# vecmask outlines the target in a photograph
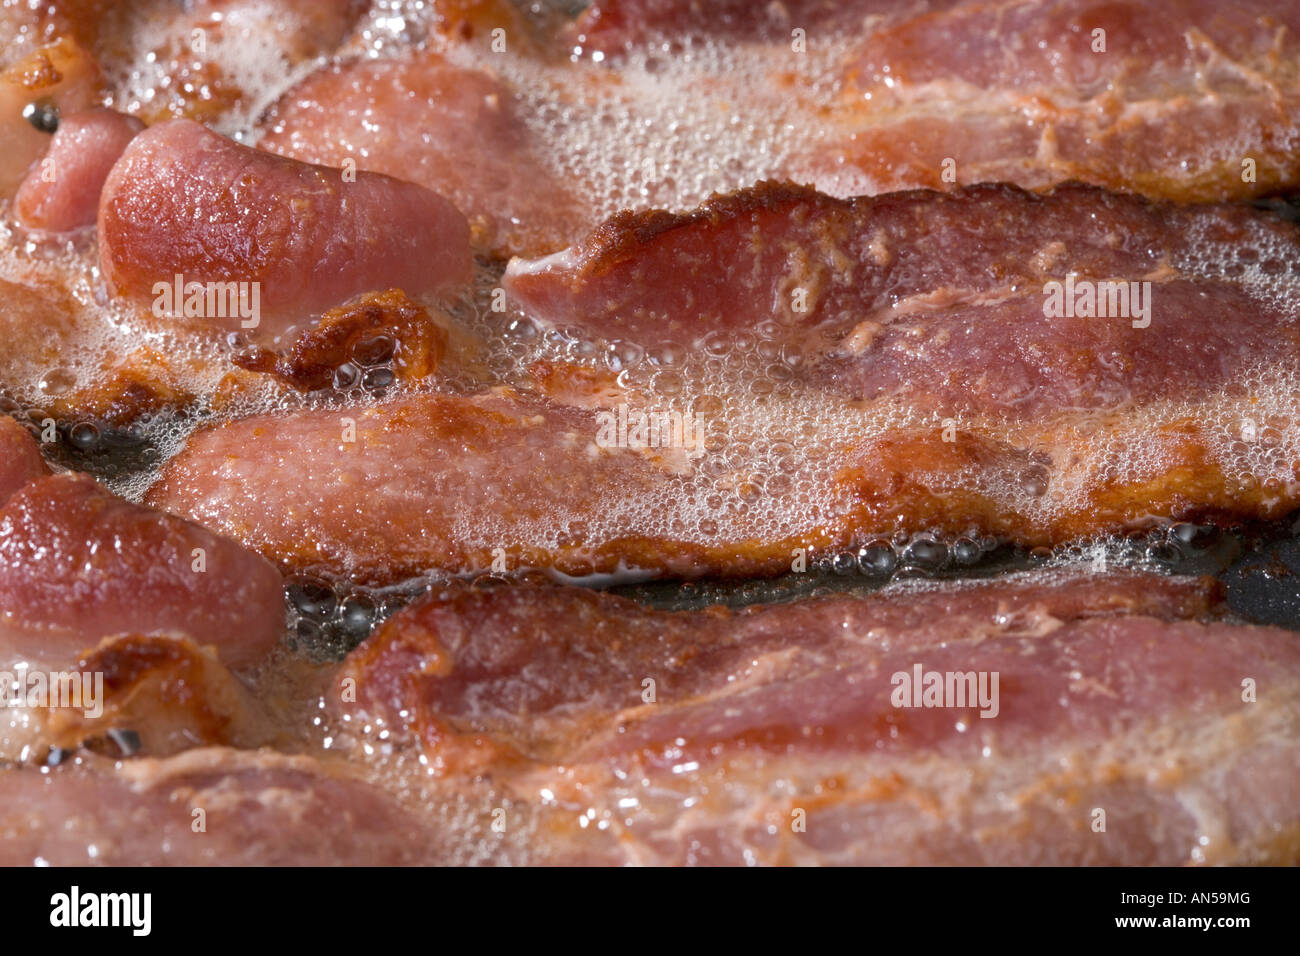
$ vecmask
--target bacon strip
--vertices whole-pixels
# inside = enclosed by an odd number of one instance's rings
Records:
[[[111,169],[132,138],[145,127],[139,120],[104,108],[96,108],[76,113],[61,121],[44,159],[24,179],[15,196],[16,217],[26,227],[56,232],[65,231],[96,224],[101,191]]]
[[[1120,573],[1105,577],[1024,577],[919,591],[898,586],[871,597],[841,595],[734,611],[659,612],[607,595],[571,588],[454,590],[396,615],[347,661],[335,701],[342,714],[388,732],[383,739],[421,749],[436,775],[490,776],[519,800],[548,809],[558,822],[536,849],[540,860],[602,863],[1133,864],[1293,862],[1300,819],[1291,796],[1300,780],[1295,731],[1300,724],[1300,645],[1288,631],[1192,621],[1215,610],[1214,594],[1194,582]],[[911,679],[918,664],[925,671],[998,674],[998,698],[926,707],[896,707],[900,673]],[[1105,812],[1105,833],[1093,832],[1097,807]],[[1233,782],[1256,772],[1249,795]],[[1258,685],[1258,696],[1242,693],[1247,679]]]
[[[158,302],[158,284],[171,285],[180,274],[182,283],[257,283],[259,316],[200,314],[196,317],[230,329],[246,328],[273,339],[295,322],[302,322],[363,292],[397,285],[412,295],[434,294],[469,282],[471,267],[466,221],[449,202],[417,186],[372,173],[343,171],[307,165],[241,146],[185,119],[160,123],[135,138],[114,167],[104,188],[99,211],[100,258],[106,281],[114,292],[146,305]],[[179,313],[184,306],[172,295],[172,310]]]
[[[1073,179],[1173,200],[1215,200],[1263,195],[1298,181],[1300,73],[1294,66],[1300,47],[1300,4],[1255,0],[1226,7],[1211,0],[971,0],[943,10],[893,18],[864,36],[844,61],[842,99],[827,127],[831,136],[809,149],[805,161],[794,163],[788,174],[833,190],[857,192],[1005,180],[1036,189]]]
[[[117,498],[88,476],[68,473],[41,478],[14,494],[0,511],[0,607],[5,612],[0,632],[0,650],[7,658],[62,663],[107,635],[164,632],[187,634],[199,643],[216,645],[224,662],[237,668],[258,662],[280,638],[285,620],[281,581],[274,568],[233,541],[215,535],[194,524]]]
[[[589,209],[573,186],[551,172],[538,153],[541,147],[522,122],[517,94],[489,73],[453,65],[436,53],[422,51],[394,59],[360,61],[316,72],[299,84],[276,104],[258,147],[303,161],[338,166],[350,161],[360,168],[412,181],[452,200],[468,216],[475,246],[498,255],[538,254],[562,247],[589,222]]]
[[[416,395],[357,410],[318,409],[261,416],[201,429],[165,468],[145,500],[240,541],[287,569],[311,568],[381,584],[420,574],[551,569],[570,575],[631,571],[672,576],[777,574],[797,567],[799,558],[861,548],[899,532],[991,535],[1032,546],[1051,545],[1104,532],[1146,528],[1173,520],[1278,518],[1300,504],[1296,415],[1259,411],[1243,397],[1241,420],[1232,409],[1164,407],[1144,413],[1066,413],[1010,427],[947,419],[869,427],[860,404],[834,406],[831,425],[784,423],[780,403],[753,421],[715,421],[698,457],[685,447],[618,446],[618,411],[564,407],[506,391],[475,396]]]
[[[1300,100],[1300,4],[1253,0],[1228,6],[1209,0],[944,0],[932,3],[877,0],[701,3],[694,0],[601,0],[589,8],[566,35],[576,51],[607,54],[703,39],[756,44],[755,60],[778,64],[797,77],[802,62],[817,51],[839,49],[836,96],[811,95],[802,128],[809,145],[779,170],[781,174],[843,196],[996,181],[1040,189],[1072,179],[1172,200],[1216,200],[1264,195],[1299,181],[1297,104]]]
[[[0,863],[7,865],[255,865],[270,866],[407,865],[434,862],[426,826],[379,788],[359,780],[335,764],[268,752],[243,752],[220,748],[203,748],[160,760],[147,758],[124,762],[118,769],[91,758],[47,771],[12,769],[0,775]]]
[[[367,408],[323,409],[246,419],[198,431],[145,497],[149,504],[187,517],[244,543],[286,568],[315,568],[381,584],[432,571],[487,570],[500,553],[511,567],[556,567],[575,574],[615,570],[620,560],[684,573],[737,560],[743,564],[746,545],[719,548],[714,557],[705,546],[628,532],[605,541],[580,530],[595,510],[666,493],[685,459],[670,450],[663,458],[623,449],[599,449],[595,413],[555,406],[506,391],[470,397],[420,394]]]
[[[730,195],[715,197],[688,215],[656,211],[615,215],[579,244],[546,258],[512,261],[502,282],[512,302],[544,327],[574,330],[592,339],[628,339],[648,347],[667,340],[690,350],[752,332],[772,321],[811,357],[837,349],[847,356],[832,367],[840,377],[866,378],[871,388],[852,382],[854,398],[935,389],[945,399],[984,410],[1009,411],[1021,400],[1086,408],[1157,395],[1195,368],[1202,383],[1218,388],[1280,336],[1285,348],[1297,340],[1293,311],[1239,281],[1254,264],[1290,290],[1300,278],[1290,266],[1300,255],[1300,233],[1291,225],[1244,207],[1163,205],[1083,186],[1063,186],[1041,197],[1010,186],[976,186],[949,194],[918,191],[844,201],[789,184],[765,183]],[[1045,316],[1047,282],[1086,281],[1152,282],[1150,327],[1136,327],[1123,316]],[[1230,333],[1220,320],[1225,311],[1235,316]],[[943,338],[946,350],[926,347],[926,340]]]

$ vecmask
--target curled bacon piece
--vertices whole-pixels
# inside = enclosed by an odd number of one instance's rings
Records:
[[[61,663],[106,636],[124,633],[177,632],[218,647],[222,660],[234,667],[256,664],[280,638],[284,619],[280,577],[269,564],[231,540],[219,537],[192,523],[118,498],[89,476],[67,473],[41,478],[15,493],[0,511],[0,601],[6,616],[0,631],[0,651],[6,658]]]
[[[353,296],[380,287],[400,286],[413,295],[439,293],[468,282],[471,274],[468,225],[452,204],[420,187],[376,174],[313,166],[244,147],[185,119],[155,125],[135,138],[107,177],[99,209],[100,258],[106,281],[114,292],[169,314],[198,318],[225,328],[251,330],[270,339]],[[231,305],[232,287],[237,287],[238,309]]]
[[[95,224],[102,188],[112,167],[132,138],[145,127],[139,120],[101,107],[79,112],[60,121],[45,158],[24,179],[14,199],[18,220],[28,227],[58,232]]]

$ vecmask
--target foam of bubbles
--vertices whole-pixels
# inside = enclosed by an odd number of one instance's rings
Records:
[[[834,493],[825,465],[826,449],[844,449],[865,435],[907,423],[912,415],[897,409],[874,414],[847,411],[841,401],[795,385],[793,370],[781,355],[780,342],[761,327],[751,338],[718,347],[697,358],[560,334],[541,334],[518,317],[497,317],[495,334],[486,324],[484,334],[501,342],[489,363],[496,368],[518,370],[542,359],[579,364],[606,374],[626,387],[629,406],[645,413],[697,414],[705,426],[704,452],[680,470],[658,495],[626,497],[616,487],[596,502],[556,502],[556,510],[537,523],[522,528],[498,515],[471,515],[454,531],[466,541],[489,546],[506,539],[555,548],[580,525],[591,538],[637,535],[722,540],[786,538],[808,527],[809,518],[827,507]]]
[[[177,5],[171,16],[161,15],[156,6],[144,7],[132,15],[122,34],[128,46],[124,54],[105,63],[111,94],[107,104],[123,112],[148,115],[193,103],[200,111],[215,107],[204,120],[219,132],[244,141],[255,120],[290,87],[322,64],[325,58],[308,58],[294,65],[285,46],[297,28],[294,13],[286,23],[286,11],[272,2],[246,0],[226,11],[213,12],[207,19],[196,18],[182,5]],[[195,29],[203,31],[200,46],[195,47]],[[272,23],[279,29],[266,29]]]
[[[690,210],[714,192],[731,192],[775,175],[787,166],[787,159],[820,133],[810,120],[816,105],[836,95],[836,66],[844,51],[843,41],[818,42],[808,53],[797,54],[787,49],[697,41],[630,51],[616,68],[584,58],[555,67],[525,56],[485,55],[471,46],[451,48],[446,55],[465,66],[485,68],[501,76],[521,97],[520,115],[554,171],[566,181],[578,183],[600,219],[625,209]],[[783,82],[785,75],[798,75],[798,83]]]
[[[489,779],[468,779],[457,776],[445,782],[438,779],[427,757],[421,753],[406,731],[388,727],[382,720],[369,721],[332,713],[322,698],[312,719],[313,731],[323,750],[344,755],[374,783],[384,788],[402,804],[413,810],[432,832],[449,835],[441,842],[434,858],[439,865],[519,865],[537,859],[537,848],[544,845],[543,808]],[[503,810],[507,824],[503,831],[493,830],[493,822]]]

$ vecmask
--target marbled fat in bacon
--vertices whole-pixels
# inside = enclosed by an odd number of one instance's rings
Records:
[[[391,619],[351,657],[339,677],[357,692],[336,705],[351,721],[387,729],[386,741],[421,749],[433,774],[490,778],[556,821],[534,848],[539,861],[674,863],[1068,864],[1293,863],[1300,818],[1291,795],[1300,782],[1295,731],[1300,724],[1300,644],[1290,632],[1215,622],[1215,594],[1194,581],[1118,573],[1015,577],[956,586],[896,587],[869,597],[844,594],[742,610],[654,611],[616,597],[570,588],[503,588],[438,594]],[[895,707],[896,676],[919,665],[926,671],[998,673],[997,706]],[[1091,828],[1098,806],[1107,814],[1104,834]],[[1259,684],[1253,699],[1242,691],[1248,679]]]
[[[1227,5],[1210,0],[976,0],[889,19],[854,42],[843,64],[841,99],[819,131],[827,133],[785,172],[837,192],[882,192],[907,187],[1000,181],[1038,189],[1071,179],[1172,200],[1215,200],[1262,195],[1294,183],[1299,179],[1297,105],[1300,101],[1300,4],[1262,0]]]

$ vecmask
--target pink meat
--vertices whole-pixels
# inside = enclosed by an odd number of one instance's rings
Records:
[[[673,542],[643,540],[630,528],[624,541],[587,541],[579,529],[597,503],[663,492],[671,481],[671,470],[632,450],[612,448],[597,453],[595,415],[503,392],[473,396],[413,395],[361,410],[311,409],[288,415],[258,416],[199,431],[146,495],[148,502],[233,537],[287,568],[317,568],[387,583],[434,570],[488,569],[499,545],[510,557],[512,567],[559,565],[575,573],[597,560],[600,570],[614,570],[619,558],[688,571],[696,557]],[[554,528],[573,525],[574,532],[549,545]]]
[[[30,171],[15,195],[15,211],[20,222],[30,228],[59,232],[95,225],[102,188],[111,169],[134,136],[145,128],[139,120],[102,107],[98,107],[76,113],[61,121],[44,159]]]
[[[792,29],[802,28],[814,43],[832,31],[859,29],[868,18],[910,12],[916,14],[953,2],[917,0],[742,0],[594,0],[567,33],[572,44],[586,51],[613,53],[659,41],[703,37],[742,40],[790,41]]]
[[[550,170],[523,121],[515,93],[489,73],[453,65],[435,53],[423,52],[394,59],[364,60],[315,72],[294,88],[274,107],[268,132],[259,143],[260,148],[308,162],[338,166],[351,159],[361,169],[387,174],[421,185],[451,199],[469,218],[475,246],[500,255],[535,255],[561,248],[590,223],[590,211],[573,185]]]
[[[114,770],[110,762],[88,757],[80,766],[66,765],[48,770],[10,770],[0,775],[0,862],[4,865],[189,865],[321,866],[332,865],[405,865],[434,862],[428,830],[418,818],[401,808],[391,796],[335,767],[308,758],[206,747],[165,759],[136,758]]]
[[[0,506],[25,485],[50,473],[31,434],[13,419],[6,416],[0,416]]]
[[[512,261],[502,282],[512,302],[542,326],[570,329],[591,339],[628,339],[648,347],[674,341],[688,350],[749,335],[763,322],[774,324],[818,384],[830,380],[853,398],[905,397],[915,405],[1031,416],[1064,408],[1114,408],[1203,387],[1218,390],[1282,341],[1284,354],[1300,345],[1296,315],[1237,280],[1245,266],[1197,260],[1193,245],[1258,257],[1267,273],[1294,286],[1288,263],[1300,256],[1300,235],[1290,225],[1235,206],[1179,207],[1074,185],[1039,196],[1008,186],[975,186],[948,194],[918,191],[841,201],[800,186],[762,184],[706,203],[693,213],[619,213],[570,250],[540,259]],[[1046,285],[1072,276],[1092,282],[1150,282],[1149,319],[1044,314]]]
[[[471,269],[467,223],[449,202],[418,186],[375,174],[312,166],[241,146],[189,120],[160,122],[136,138],[115,165],[105,185],[99,211],[100,259],[105,278],[114,293],[152,304],[157,301],[156,283],[170,284],[179,273],[185,283],[257,282],[260,300],[259,333],[274,337],[290,325],[307,319],[364,291],[399,287],[412,296],[435,294],[468,282]],[[238,329],[242,319],[206,315],[207,321]]]
[[[1214,622],[1214,595],[1195,582],[1121,573],[1110,576],[1023,577],[921,590],[897,586],[877,596],[840,595],[735,611],[659,612],[607,595],[566,588],[450,592],[402,612],[353,655],[340,678],[355,681],[357,702],[336,705],[354,721],[379,722],[393,740],[422,749],[434,774],[488,775],[564,820],[585,819],[585,827],[558,827],[537,850],[540,859],[592,862],[946,864],[1138,864],[1295,862],[1292,834],[1300,820],[1292,795],[1300,784],[1300,643],[1291,632]],[[918,663],[926,671],[998,675],[996,706],[950,700],[942,707],[896,707],[897,674],[912,675]],[[1106,831],[1094,831],[1095,809],[1105,810]],[[1251,773],[1248,793],[1235,782]]]
[[[122,633],[180,632],[200,643],[216,645],[223,662],[238,667],[256,662],[277,642],[285,627],[280,575],[267,562],[232,541],[213,534],[192,523],[117,498],[88,476],[68,473],[43,478],[18,491],[0,511],[0,607],[5,612],[0,647],[8,656],[64,663],[105,636]]]
[[[1300,84],[1293,64],[1300,49],[1300,3],[1252,0],[1227,5],[1208,0],[968,0],[936,12],[921,8],[858,35],[842,65],[843,94],[823,139],[813,141],[786,174],[839,192],[837,185],[856,184],[856,192],[991,181],[1041,188],[1072,179],[1162,198],[1205,201],[1265,194],[1296,182],[1300,128],[1296,121]]]
[[[860,86],[911,87],[934,82],[969,84],[974,89],[1056,93],[1061,99],[1084,98],[1108,88],[1131,100],[1168,93],[1177,84],[1192,83],[1199,68],[1201,83],[1226,82],[1243,89],[1249,84],[1232,75],[1235,61],[1295,45],[1300,21],[1300,6],[1290,0],[1242,0],[1231,7],[1209,0],[966,0],[954,4],[918,5],[883,28],[866,34],[856,53],[853,75]],[[1101,50],[1096,30],[1105,31],[1105,50]]]

